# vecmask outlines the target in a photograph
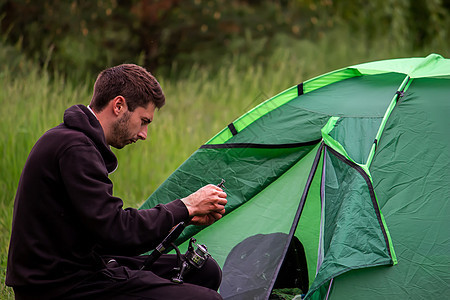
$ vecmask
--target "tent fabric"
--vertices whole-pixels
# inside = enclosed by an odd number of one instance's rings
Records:
[[[448,59],[433,54],[424,58],[404,58],[355,65],[322,75],[292,87],[262,103],[231,123],[188,158],[149,198],[141,208],[145,208],[184,197],[206,184],[217,183],[224,177],[228,200],[226,216],[212,225],[204,228],[188,226],[177,242],[183,252],[187,247],[186,241],[191,235],[208,246],[208,250],[221,266],[235,266],[232,273],[224,267],[226,281],[220,289],[225,299],[268,299],[293,236],[300,240],[304,248],[308,267],[309,289],[304,291],[307,299],[384,298],[442,298],[450,292],[450,227],[448,202],[450,173],[450,139],[448,134],[450,105],[450,64]],[[259,242],[247,246],[253,262],[266,260],[268,268],[262,273],[251,263],[240,263],[233,250],[256,235]],[[244,276],[257,287],[247,286],[250,298],[241,295],[233,274]],[[274,246],[274,237],[281,237]]]
[[[450,67],[450,61],[437,54],[431,54],[424,58],[411,58],[395,59],[372,62],[356,65],[349,68],[356,69],[363,74],[374,74],[390,72],[405,74],[411,78],[434,77],[449,77],[448,71]]]
[[[447,115],[450,110],[450,81],[446,79],[416,79],[411,84],[405,95],[400,101],[386,126],[384,136],[380,143],[371,168],[378,199],[392,235],[397,253],[401,253],[398,265],[394,268],[377,268],[370,271],[361,271],[339,278],[336,282],[334,294],[341,298],[352,295],[354,298],[369,292],[375,292],[387,299],[395,297],[412,298],[445,299],[450,289],[449,257],[450,245],[449,219],[450,207],[448,202],[450,173],[449,147],[450,143],[447,131],[450,125],[450,121]],[[351,294],[347,289],[356,285],[358,287]],[[372,283],[370,287],[363,284],[369,280]]]
[[[323,253],[314,282],[307,297],[311,295],[316,289],[333,278],[349,270],[372,266],[393,264],[395,260],[390,252],[388,240],[371,183],[365,172],[357,165],[347,160],[331,149],[327,149],[325,166],[324,195],[323,215],[324,225],[321,239],[323,239],[321,253]]]
[[[228,195],[227,213],[232,213],[235,209],[259,194],[303,157],[313,148],[315,144],[295,145],[291,148],[282,146],[279,148],[252,148],[245,145],[239,145],[239,147],[209,148],[201,148],[178,169],[177,173],[172,176],[157,189],[150,200],[145,203],[142,208],[152,207],[158,203],[166,203],[173,199],[185,197],[202,186],[211,183],[219,183],[221,178],[226,178],[226,191]],[[202,228],[191,226],[186,228],[180,239],[183,240],[188,238],[195,232]],[[258,173],[262,176],[254,176]]]

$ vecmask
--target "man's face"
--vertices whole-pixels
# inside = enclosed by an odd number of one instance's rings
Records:
[[[140,139],[143,140],[147,139],[148,125],[152,122],[154,115],[155,107],[153,103],[149,103],[148,107],[138,107],[132,112],[127,110],[114,122],[112,126],[111,137],[109,144],[115,148],[120,149],[127,145],[135,142]]]

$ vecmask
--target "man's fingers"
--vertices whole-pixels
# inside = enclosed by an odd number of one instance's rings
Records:
[[[213,190],[223,192],[224,190],[222,188],[215,185],[210,184],[205,187],[207,187],[213,189]]]
[[[222,215],[222,213],[212,212],[210,215],[216,220],[220,220],[218,219],[222,218],[223,213]]]
[[[212,211],[219,212],[220,212],[225,210],[225,205],[227,204],[227,200],[226,199],[224,200],[218,200],[218,202],[214,204],[213,203],[212,210]]]
[[[216,200],[216,201],[214,205],[216,209],[213,210],[217,212],[223,210],[224,210],[224,206],[228,203],[227,198],[226,200],[227,195],[222,189],[216,186],[212,185],[212,187],[214,190],[213,194],[218,197],[214,200]],[[217,210],[218,209],[220,210]]]
[[[210,184],[201,188],[197,191],[185,198],[181,199],[184,203],[188,209],[190,216],[203,215],[203,216],[207,215],[211,213],[219,214],[223,214],[225,212],[225,208],[224,208],[227,203],[227,195],[221,188],[211,184]],[[219,217],[218,214],[214,216]]]
[[[227,194],[223,191],[222,191],[218,193],[218,196],[221,198],[227,198]]]
[[[227,204],[227,202],[228,202],[226,198],[219,198],[217,202],[219,205],[223,205],[223,206]]]

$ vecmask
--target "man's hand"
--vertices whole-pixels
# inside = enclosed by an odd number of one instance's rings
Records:
[[[187,197],[180,200],[186,205],[189,212],[189,216],[192,217],[191,224],[198,225],[209,225],[220,219],[225,212],[225,208],[224,207],[227,203],[227,194],[220,188],[214,185],[210,184],[201,188]]]

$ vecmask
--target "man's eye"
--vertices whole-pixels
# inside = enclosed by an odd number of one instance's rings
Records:
[[[142,118],[141,123],[142,126],[150,124],[151,121],[147,119],[143,119]]]

